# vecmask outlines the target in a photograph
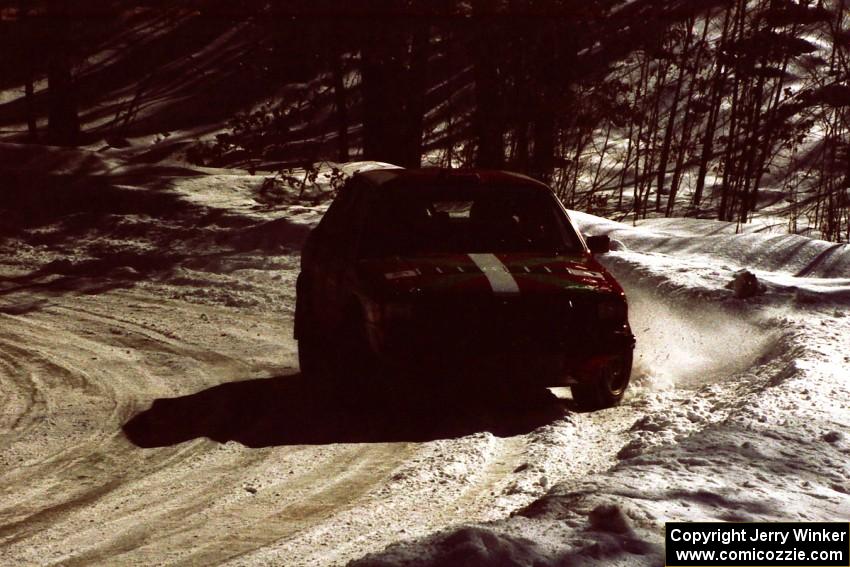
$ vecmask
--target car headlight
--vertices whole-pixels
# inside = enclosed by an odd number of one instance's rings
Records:
[[[390,321],[410,319],[413,315],[413,308],[411,304],[405,303],[387,303],[383,305],[382,314],[383,318]]]
[[[621,299],[604,300],[598,304],[598,316],[600,320],[609,321],[624,321],[627,317],[627,305],[625,301]]]

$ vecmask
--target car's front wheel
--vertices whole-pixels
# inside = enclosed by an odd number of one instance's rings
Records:
[[[322,343],[313,335],[304,332],[298,340],[298,356],[300,371],[302,375],[312,378],[316,378],[323,372],[322,355],[324,349]]]
[[[580,408],[588,410],[594,410],[612,407],[620,403],[629,383],[632,365],[632,352],[631,350],[610,358],[607,363],[596,368],[583,378],[583,382],[571,386],[573,399]]]
[[[340,393],[349,398],[362,396],[374,383],[379,367],[378,361],[370,348],[363,316],[358,309],[352,307],[335,337],[333,354],[331,358],[333,380]]]

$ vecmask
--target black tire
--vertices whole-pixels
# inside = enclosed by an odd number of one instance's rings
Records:
[[[322,354],[324,349],[321,342],[314,335],[303,333],[298,342],[298,356],[300,371],[302,375],[310,378],[319,378],[325,369],[322,363]]]
[[[338,389],[339,393],[348,399],[357,398],[370,395],[377,384],[380,368],[377,360],[371,350],[366,332],[365,322],[359,309],[351,308],[336,337],[334,350],[335,354],[332,360],[332,380]]]
[[[630,350],[614,358],[610,364],[598,370],[594,375],[585,377],[585,382],[571,386],[572,395],[575,402],[581,409],[590,410],[597,410],[616,406],[621,402],[629,383],[632,365],[632,352]]]
[[[303,274],[300,274],[296,286],[296,293],[295,326],[294,330],[298,345],[298,353],[299,367],[301,374],[311,379],[317,379],[327,372],[327,366],[324,362],[323,354],[327,348],[325,342],[321,340],[310,313],[308,297],[308,287],[305,282]]]

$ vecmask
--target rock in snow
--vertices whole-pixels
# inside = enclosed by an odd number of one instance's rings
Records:
[[[749,298],[765,292],[765,286],[759,282],[755,274],[746,269],[735,273],[733,280],[727,284],[727,288],[732,289],[733,293],[736,298],[743,299]]]

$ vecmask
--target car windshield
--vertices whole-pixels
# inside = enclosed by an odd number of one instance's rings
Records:
[[[361,257],[373,257],[438,253],[511,253],[534,252],[550,254],[577,252],[581,250],[577,235],[564,219],[552,196],[536,188],[520,187],[476,187],[452,188],[419,188],[407,190],[389,190],[381,193],[367,216],[361,247]]]

